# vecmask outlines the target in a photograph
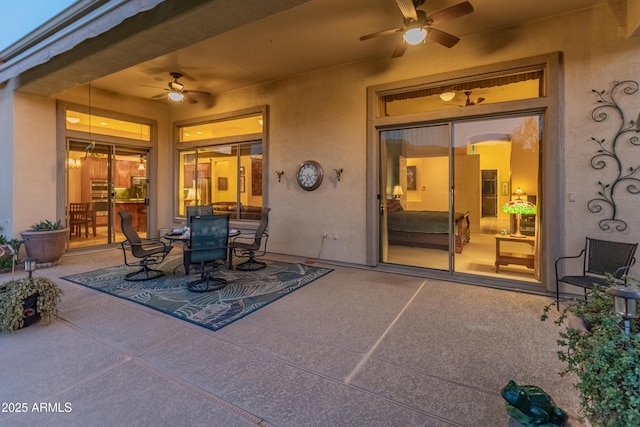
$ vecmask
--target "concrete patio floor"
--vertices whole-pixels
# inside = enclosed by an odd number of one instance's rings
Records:
[[[37,324],[11,334],[0,334],[0,426],[8,426],[332,426],[519,426],[507,414],[499,391],[509,380],[541,386],[571,415],[571,426],[579,426],[579,398],[570,378],[561,378],[558,373],[563,367],[556,356],[559,329],[552,321],[540,322],[541,308],[553,298],[334,265],[331,273],[232,324],[214,332],[142,306],[58,279],[64,276],[122,263],[122,253],[115,249],[67,254],[59,265],[34,273],[54,279],[64,290],[57,319],[45,327]],[[15,412],[16,404],[26,403],[26,412]],[[10,273],[0,275],[0,281],[10,280]],[[25,271],[16,271],[15,277],[25,277]]]

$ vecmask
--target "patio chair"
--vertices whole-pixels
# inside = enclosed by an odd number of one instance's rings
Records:
[[[189,251],[190,262],[194,265],[195,269],[200,273],[200,277],[196,280],[191,282],[187,285],[188,290],[194,292],[206,292],[215,291],[224,288],[229,283],[223,278],[217,277],[213,277],[212,273],[217,271],[221,260],[223,264],[227,259],[228,249],[229,215],[203,215],[201,216],[192,216],[190,224],[190,232],[189,247],[185,250]]]
[[[133,224],[132,212],[126,210],[117,212],[121,219],[121,229],[126,238],[121,244],[124,254],[124,261],[126,266],[139,266],[140,269],[125,276],[125,280],[130,281],[143,281],[157,278],[165,274],[160,270],[150,267],[162,263],[173,248],[163,242],[159,239],[141,239],[138,234]],[[130,252],[131,256],[140,261],[129,261],[126,253]]]
[[[198,205],[196,206],[186,206],[186,212],[187,220],[186,224],[189,225],[193,216],[213,215],[214,214],[212,205]]]
[[[594,284],[607,287],[611,286],[606,275],[611,274],[615,280],[621,280],[635,263],[634,255],[638,244],[626,243],[594,239],[587,237],[585,246],[579,254],[574,256],[566,256],[557,258],[555,262],[556,286],[556,304],[559,311],[560,294],[559,290],[560,282],[584,288],[585,300],[587,297],[587,290],[593,288]],[[582,274],[572,275],[559,276],[559,265],[569,259],[582,260]]]
[[[266,230],[268,225],[268,213],[271,208],[262,208],[261,217],[261,221],[253,236],[245,236],[241,235],[232,240],[231,247],[234,255],[242,257],[248,257],[248,260],[237,265],[235,269],[242,271],[253,271],[265,268],[267,263],[256,260],[256,256],[263,256],[266,252],[266,247],[268,238],[268,234]],[[264,246],[262,243],[264,239]],[[263,247],[262,251],[259,250]]]

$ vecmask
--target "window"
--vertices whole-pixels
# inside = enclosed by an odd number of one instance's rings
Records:
[[[177,215],[186,216],[186,206],[211,205],[214,209],[214,214],[228,214],[232,220],[260,220],[263,203],[263,152],[262,131],[264,113],[188,123],[178,127],[178,170]]]

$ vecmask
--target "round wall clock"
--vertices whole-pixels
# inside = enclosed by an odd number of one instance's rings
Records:
[[[321,185],[323,178],[323,170],[321,165],[315,161],[309,160],[301,163],[298,169],[296,177],[299,184],[304,190],[311,191],[317,189]]]

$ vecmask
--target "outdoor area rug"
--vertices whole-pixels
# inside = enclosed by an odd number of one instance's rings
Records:
[[[212,330],[217,330],[286,295],[329,273],[332,269],[306,265],[264,260],[268,264],[265,269],[252,272],[230,271],[223,266],[213,275],[227,279],[230,284],[218,291],[202,293],[194,293],[187,290],[187,283],[198,278],[197,273],[185,276],[181,267],[174,273],[174,268],[181,266],[181,257],[165,262],[162,267],[165,275],[154,280],[134,282],[125,281],[124,276],[135,269],[123,265],[62,277],[62,279],[129,300]]]

